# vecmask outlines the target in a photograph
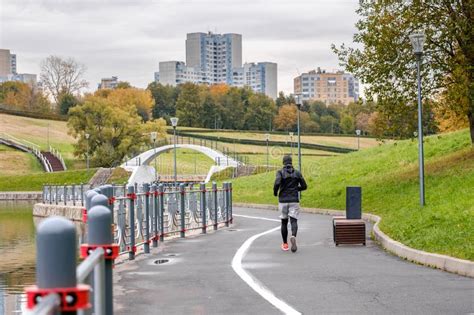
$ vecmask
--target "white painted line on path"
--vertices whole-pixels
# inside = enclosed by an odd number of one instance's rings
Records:
[[[248,251],[252,243],[258,238],[264,235],[271,233],[281,228],[279,226],[266,231],[255,235],[246,240],[238,250],[233,258],[232,263],[232,267],[239,277],[245,282],[256,292],[266,300],[285,314],[302,314],[282,300],[276,297],[272,292],[256,279],[251,276],[242,266],[242,260]],[[281,220],[272,219],[261,217],[256,217],[243,215],[233,214],[234,216],[247,218],[264,220],[271,221],[279,221]]]

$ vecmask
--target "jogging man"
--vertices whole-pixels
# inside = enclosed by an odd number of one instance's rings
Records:
[[[274,187],[274,196],[279,196],[279,207],[281,222],[281,231],[283,242],[281,249],[288,252],[288,241],[287,243],[288,231],[287,227],[288,223],[290,219],[292,236],[290,238],[292,253],[297,251],[296,239],[298,227],[297,222],[299,215],[300,206],[299,205],[299,192],[307,189],[307,185],[301,173],[293,168],[292,163],[292,159],[290,155],[285,155],[283,158],[283,168],[277,171]]]

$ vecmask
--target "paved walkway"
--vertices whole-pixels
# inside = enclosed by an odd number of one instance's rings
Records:
[[[474,283],[472,279],[428,268],[404,261],[383,251],[370,240],[366,246],[334,246],[332,242],[331,217],[322,215],[302,214],[298,238],[298,253],[282,252],[279,247],[281,239],[279,229],[255,238],[242,260],[243,270],[249,273],[258,290],[267,290],[267,298],[275,303],[288,306],[287,311],[293,310],[305,314],[466,314],[474,312]],[[239,248],[251,237],[279,226],[279,222],[246,217],[236,216],[233,228],[205,235],[167,241],[150,255],[141,255],[136,260],[117,266],[115,270],[117,283],[115,295],[116,314],[281,314],[282,311],[265,299],[240,278],[232,267],[232,261]],[[236,208],[233,214],[273,219],[278,219],[276,211]],[[169,259],[168,263],[158,265],[153,262],[159,259]]]

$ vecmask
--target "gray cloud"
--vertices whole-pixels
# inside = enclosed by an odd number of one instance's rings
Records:
[[[153,80],[153,72],[157,70],[159,60],[185,60],[185,38],[187,32],[210,31],[239,33],[243,35],[243,53],[245,61],[271,61],[279,63],[279,89],[289,93],[293,89],[293,78],[298,71],[305,72],[319,66],[328,69],[338,68],[338,60],[330,49],[331,43],[351,42],[355,29],[357,0],[232,0],[202,0],[196,1],[148,0],[0,0],[1,13],[0,30],[0,48],[7,48],[17,54],[19,72],[39,73],[40,61],[50,55],[71,56],[88,67],[86,78],[94,89],[101,78],[117,74],[121,80],[130,81],[133,85],[144,87]]]

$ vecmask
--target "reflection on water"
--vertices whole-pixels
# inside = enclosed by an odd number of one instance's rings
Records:
[[[24,286],[33,284],[35,280],[35,230],[32,213],[33,202],[27,201],[0,201],[0,314],[10,314],[21,313],[24,297],[23,292]]]
[[[35,238],[36,226],[44,219],[32,216],[34,201],[0,201],[0,315],[7,314],[22,314],[25,310],[26,298],[24,294],[24,287],[35,283],[36,247]],[[81,223],[75,222],[77,234],[77,245],[79,248],[85,226]]]

